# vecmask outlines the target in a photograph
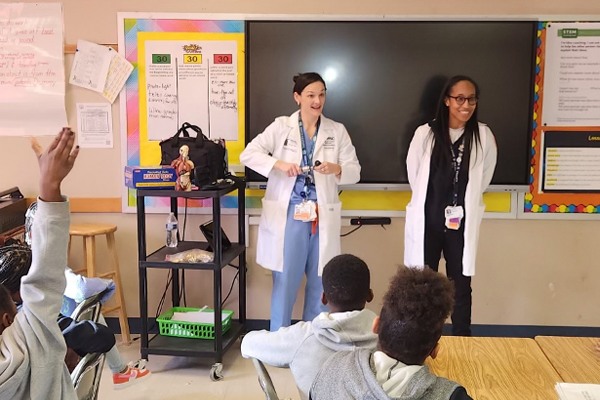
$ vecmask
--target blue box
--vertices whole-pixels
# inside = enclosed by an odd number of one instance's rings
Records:
[[[153,166],[149,167],[129,166],[125,166],[125,185],[130,188],[135,189],[169,189],[174,190],[176,185],[177,177],[175,168],[168,166]]]

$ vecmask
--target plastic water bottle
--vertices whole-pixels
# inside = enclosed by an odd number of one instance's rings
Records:
[[[171,212],[167,220],[166,225],[166,247],[178,247],[178,222],[173,212]]]

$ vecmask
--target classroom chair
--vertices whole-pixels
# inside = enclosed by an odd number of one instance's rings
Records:
[[[105,358],[104,353],[90,353],[81,359],[71,374],[71,379],[79,400],[96,400],[98,396],[98,391]],[[87,299],[78,305],[76,309],[72,312],[71,318],[76,321],[89,320],[97,322],[100,316],[102,305],[100,301],[106,292],[101,292]]]
[[[85,224],[71,224],[70,229],[69,254],[70,254],[72,236],[81,236],[83,240],[84,268],[74,271],[75,273],[84,275],[88,277],[110,278],[115,282],[116,288],[115,294],[116,306],[104,309],[102,313],[106,314],[114,311],[118,311],[122,338],[123,343],[128,344],[131,342],[128,320],[124,298],[119,266],[115,242],[114,233],[117,229],[116,225],[106,224],[87,223]],[[108,252],[113,266],[113,270],[104,273],[98,274],[96,268],[96,246],[95,237],[99,235],[106,235]]]
[[[258,375],[258,380],[261,387],[266,397],[266,400],[284,400],[279,398],[269,374],[266,368],[263,363],[259,360],[254,358],[250,358],[253,363]]]

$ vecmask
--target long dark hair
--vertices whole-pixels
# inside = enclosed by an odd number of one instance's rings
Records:
[[[435,118],[429,124],[433,133],[432,154],[435,165],[445,165],[451,158],[451,153],[450,148],[452,144],[449,132],[449,108],[445,103],[445,99],[449,97],[451,89],[459,82],[464,81],[470,82],[475,88],[475,95],[478,99],[480,95],[480,89],[476,82],[469,76],[458,75],[451,78],[447,81],[441,94],[438,103]],[[481,147],[481,141],[479,133],[478,116],[478,105],[474,110],[472,115],[465,125],[464,135],[465,143],[465,148],[470,152],[474,143],[477,147]]]

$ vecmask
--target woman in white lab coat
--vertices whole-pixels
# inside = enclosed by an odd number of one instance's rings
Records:
[[[273,272],[273,288],[271,304],[271,331],[290,325],[292,309],[304,274],[307,276],[303,320],[310,321],[325,309],[320,300],[322,290],[321,273],[325,264],[341,252],[340,234],[341,230],[341,205],[338,195],[338,185],[354,184],[360,180],[360,168],[353,145],[344,126],[322,115],[326,91],[325,82],[318,73],[304,73],[294,77],[293,97],[300,109],[291,115],[277,118],[265,130],[249,143],[240,156],[241,163],[268,178],[266,193],[262,201],[262,212],[258,232],[257,263]]]
[[[497,154],[496,142],[490,128],[477,120],[477,106],[479,98],[479,87],[471,78],[464,76],[455,76],[448,81],[440,97],[435,119],[417,129],[411,142],[407,158],[408,177],[412,192],[411,201],[406,208],[405,243],[405,265],[414,267],[426,265],[437,271],[442,251],[446,262],[446,273],[455,285],[455,307],[452,315],[453,335],[471,336],[471,277],[475,272],[475,262],[480,224],[485,208],[482,195],[489,185],[495,169]]]

